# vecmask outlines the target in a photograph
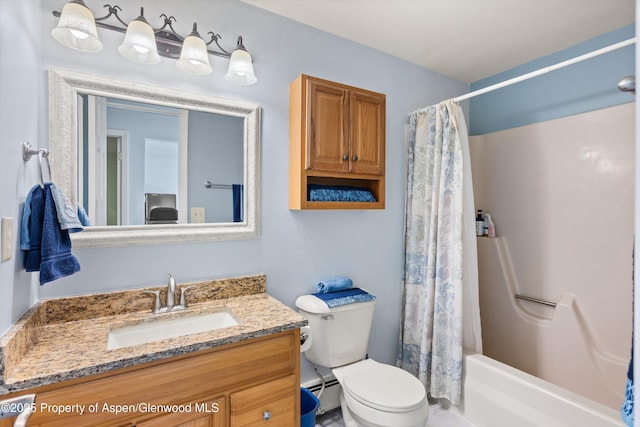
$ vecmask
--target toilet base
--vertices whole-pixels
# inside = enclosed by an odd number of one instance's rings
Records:
[[[363,424],[358,424],[354,419],[351,413],[346,405],[342,391],[340,393],[340,403],[342,415],[345,426],[346,427],[361,427],[362,425]]]
[[[382,417],[380,418],[385,418],[391,423],[387,424],[380,420],[366,420],[350,410],[345,398],[344,391],[340,391],[340,402],[343,419],[345,427],[425,427],[426,425],[429,413],[429,407],[428,402],[423,409],[422,407],[420,412],[423,412],[420,417],[420,421],[407,423],[406,420],[395,419],[391,421],[387,419],[389,414],[381,413]],[[360,404],[350,399],[348,400],[353,404]],[[367,412],[371,411],[370,407]]]

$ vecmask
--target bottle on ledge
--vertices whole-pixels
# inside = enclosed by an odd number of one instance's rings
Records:
[[[478,236],[482,236],[484,235],[484,231],[485,225],[482,210],[478,210],[477,212],[476,223],[476,235]]]

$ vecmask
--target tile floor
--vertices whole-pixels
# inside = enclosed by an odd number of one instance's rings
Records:
[[[438,405],[432,405],[430,408],[430,414],[426,427],[474,427],[473,425],[456,414],[443,408]],[[317,416],[316,421],[316,427],[345,427],[340,408],[330,411],[322,415]]]

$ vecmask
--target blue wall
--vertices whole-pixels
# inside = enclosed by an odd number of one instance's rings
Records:
[[[570,66],[470,99],[470,135],[479,135],[576,114],[634,101],[634,96],[617,90],[617,83],[622,77],[635,74],[635,46],[631,45]],[[472,90],[477,90],[578,56],[630,38],[635,37],[635,25],[629,25],[618,30],[605,34],[569,48],[470,84]]]

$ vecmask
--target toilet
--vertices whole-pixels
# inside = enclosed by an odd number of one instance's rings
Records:
[[[331,369],[342,388],[340,398],[342,413],[346,427],[425,427],[429,413],[429,404],[424,386],[417,378],[402,369],[366,358],[368,341],[375,307],[375,301],[359,302],[331,308],[318,298],[312,295],[304,295],[297,298],[295,305],[308,321],[312,338],[311,345],[303,354],[311,363]]]

